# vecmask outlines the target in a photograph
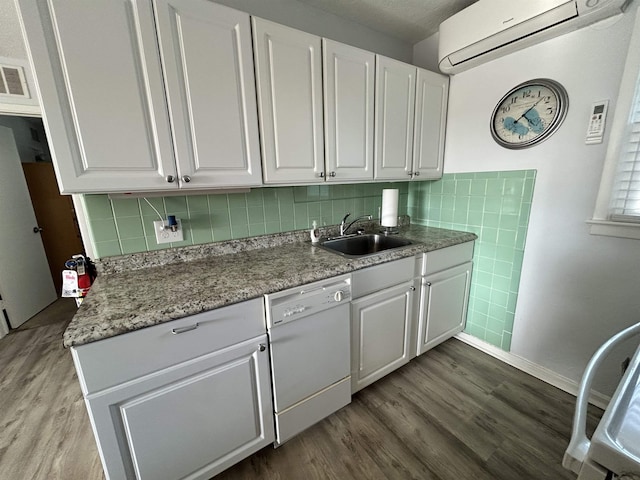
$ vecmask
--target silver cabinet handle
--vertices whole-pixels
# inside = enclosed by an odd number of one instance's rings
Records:
[[[262,352],[266,350],[266,345],[264,344],[260,344],[259,347],[259,351]]]
[[[199,323],[195,323],[194,325],[183,327],[175,328],[171,330],[171,333],[175,335],[187,332],[193,330],[197,329],[199,327]]]
[[[321,172],[317,175],[321,178],[324,178],[325,176],[325,172]]]
[[[39,233],[43,231],[42,227],[36,226],[32,228],[34,233]]]
[[[418,171],[414,172],[414,176],[416,176],[416,177],[420,175],[420,173],[421,172]]]
[[[414,173],[410,171],[407,173],[409,176],[413,176]]]
[[[415,291],[416,289],[416,287],[415,286],[411,286],[409,289],[409,291]]]
[[[337,172],[333,171],[331,172],[330,172],[329,176],[332,177],[336,177],[336,173]]]
[[[182,181],[186,182],[184,183],[189,183],[191,181],[191,177],[188,175],[183,175],[182,177]]]
[[[172,175],[167,175],[166,177],[166,181],[169,183],[173,183],[175,181],[175,177]]]

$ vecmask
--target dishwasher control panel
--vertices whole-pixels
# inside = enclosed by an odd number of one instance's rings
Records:
[[[267,319],[267,327],[270,329],[278,326],[336,306],[351,301],[351,275],[343,275],[325,280],[304,285],[272,294],[265,295]]]

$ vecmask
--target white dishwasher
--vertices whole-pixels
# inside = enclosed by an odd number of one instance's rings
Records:
[[[270,344],[271,367],[274,401],[276,436],[275,446],[278,446],[305,429],[351,402],[350,369],[350,315],[351,281],[350,275],[343,275],[272,294],[265,295],[268,333]]]

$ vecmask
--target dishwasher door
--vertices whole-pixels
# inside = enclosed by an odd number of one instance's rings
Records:
[[[350,309],[348,301],[333,306],[269,329],[272,379],[274,400],[276,440],[276,447],[351,402],[350,351]]]
[[[350,375],[350,306],[346,302],[335,307],[271,329],[269,333],[271,347],[272,373],[275,412],[279,413]]]

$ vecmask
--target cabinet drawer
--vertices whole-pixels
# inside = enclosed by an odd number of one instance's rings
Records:
[[[385,288],[391,287],[398,284],[412,279],[414,275],[414,257],[408,257],[406,258],[356,271],[352,273],[352,298],[358,298]]]
[[[423,255],[422,276],[431,274],[465,263],[472,260],[473,254],[474,242],[472,241],[428,252]]]
[[[77,347],[71,349],[81,385],[84,394],[93,393],[138,377],[229,346],[266,333],[263,298],[259,298],[241,303],[206,312]]]

